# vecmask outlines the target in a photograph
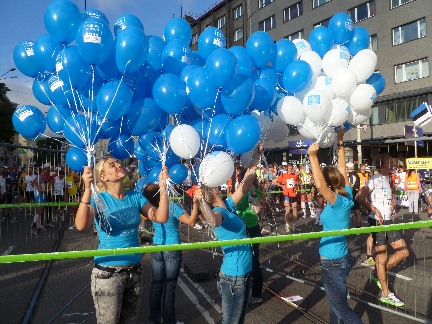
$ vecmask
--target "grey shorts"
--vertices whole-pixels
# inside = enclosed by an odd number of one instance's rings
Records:
[[[397,231],[380,232],[376,232],[372,233],[374,244],[377,246],[379,246],[386,245],[388,241],[388,243],[393,243],[401,239],[403,239],[403,237],[400,231],[396,230]],[[370,226],[379,226],[378,220],[372,219],[374,218],[369,217],[368,220]],[[389,225],[393,223],[393,221],[391,220],[384,220],[382,225]]]

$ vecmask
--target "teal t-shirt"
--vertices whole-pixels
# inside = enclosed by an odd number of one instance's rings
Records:
[[[214,229],[215,235],[218,240],[242,239],[248,237],[246,233],[246,225],[236,213],[235,205],[232,197],[228,197],[225,201],[226,208],[216,207],[213,210],[222,214],[223,219],[221,225]],[[252,254],[250,245],[239,245],[235,246],[228,246],[222,247],[224,254],[223,261],[221,267],[221,271],[228,276],[243,276],[252,271]]]
[[[185,212],[178,204],[174,203],[169,203],[169,217],[167,223],[153,223],[154,231],[153,244],[158,245],[177,244],[181,243],[180,239],[179,230],[179,217],[185,213]]]
[[[351,209],[354,205],[352,193],[352,189],[349,185],[344,187],[348,193],[348,197],[344,197],[338,194],[334,204],[327,203],[327,204],[322,213],[320,218],[323,225],[324,231],[349,229],[350,225],[350,217]],[[321,238],[319,249],[320,256],[329,259],[338,259],[348,254],[348,250],[346,236],[332,236]]]
[[[105,249],[135,247],[139,247],[138,228],[141,220],[140,215],[140,210],[148,201],[144,196],[137,192],[131,191],[126,191],[124,199],[119,199],[115,198],[105,191],[97,194],[99,200],[98,207],[94,222],[98,233],[99,242],[98,249],[102,250]],[[106,266],[126,266],[141,263],[142,254],[124,254],[113,256],[95,256],[94,259],[95,264]],[[91,202],[91,206],[96,208],[96,203],[92,195]]]

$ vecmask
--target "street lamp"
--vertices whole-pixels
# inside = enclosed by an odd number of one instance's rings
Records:
[[[7,71],[1,75],[0,76],[0,80],[8,79],[13,78],[18,78],[18,76],[5,77],[3,77],[7,74],[16,70],[16,68],[14,67],[12,68],[11,68]]]

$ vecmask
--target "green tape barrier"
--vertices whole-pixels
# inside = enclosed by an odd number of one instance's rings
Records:
[[[58,260],[64,259],[85,258],[97,256],[113,256],[122,254],[145,253],[165,251],[202,249],[207,248],[248,244],[261,243],[271,243],[287,241],[315,239],[323,237],[334,236],[345,236],[357,234],[367,234],[373,232],[379,232],[395,230],[415,229],[428,227],[432,227],[432,220],[405,223],[357,228],[341,230],[314,232],[274,236],[252,238],[231,240],[202,242],[168,245],[147,246],[143,247],[136,247],[121,249],[93,250],[45,253],[25,254],[0,256],[0,263],[9,263],[35,261]]]
[[[0,209],[10,208],[14,208],[41,207],[48,207],[52,206],[55,207],[72,206],[76,206],[80,203],[74,202],[46,202],[44,203],[29,203],[9,204],[0,204]]]

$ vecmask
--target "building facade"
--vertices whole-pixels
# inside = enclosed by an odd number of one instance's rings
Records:
[[[330,19],[336,12],[344,12],[350,15],[355,27],[362,26],[370,32],[370,48],[376,52],[378,59],[376,70],[382,74],[386,81],[386,88],[377,98],[368,127],[352,128],[345,137],[348,143],[347,153],[348,159],[367,162],[372,162],[372,157],[381,152],[388,152],[394,157],[396,163],[414,155],[416,150],[418,157],[430,155],[432,144],[427,141],[414,147],[403,142],[405,125],[414,125],[409,114],[423,102],[432,103],[432,88],[429,62],[432,58],[431,36],[432,30],[432,0],[244,0],[224,0],[198,18],[190,20],[193,32],[192,49],[197,50],[197,41],[200,33],[209,26],[220,28],[226,36],[228,48],[236,45],[245,46],[248,37],[254,32],[260,30],[265,31],[271,35],[274,41],[285,38],[290,39],[303,38],[307,40],[312,29],[321,25],[327,27]],[[290,137],[280,143],[267,143],[266,148],[274,152],[274,160],[289,159],[288,141],[301,139],[294,127],[290,127]],[[432,133],[432,123],[423,127],[424,137]]]

